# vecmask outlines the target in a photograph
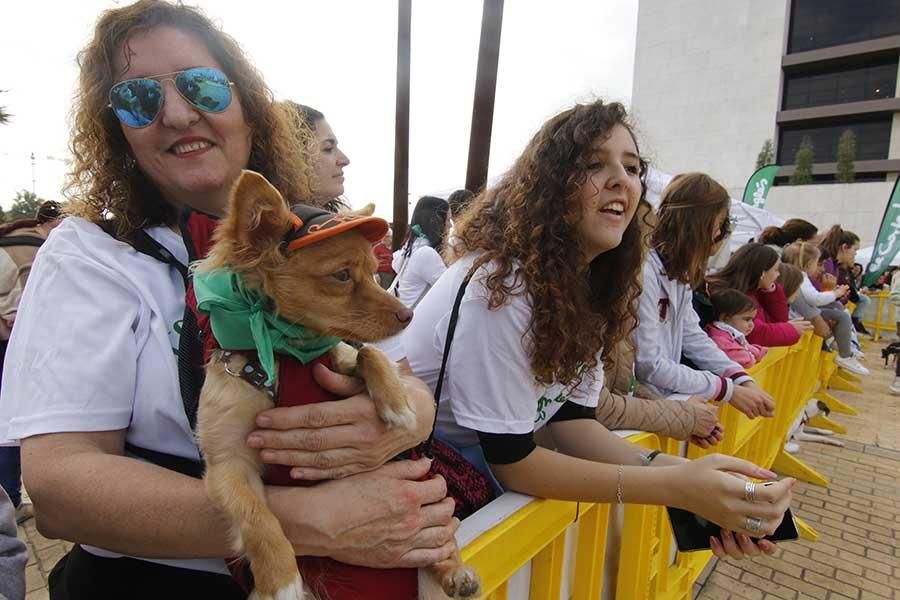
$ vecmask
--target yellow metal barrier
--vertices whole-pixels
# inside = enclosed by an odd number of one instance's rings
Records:
[[[889,292],[886,291],[867,294],[872,301],[870,306],[874,306],[874,319],[870,318],[871,308],[863,318],[863,322],[867,329],[873,332],[873,338],[875,342],[882,338],[882,331],[886,331],[890,333],[896,332],[896,325],[895,306],[889,300]]]
[[[463,523],[465,529],[473,518],[490,524],[463,542],[462,557],[481,572],[486,598],[493,600],[552,599],[599,600],[604,583],[604,568],[610,558],[617,558],[615,599],[690,600],[693,584],[711,558],[711,552],[675,553],[670,525],[663,506],[625,505],[620,526],[621,542],[615,557],[607,557],[607,540],[611,522],[619,526],[617,510],[610,511],[610,505],[533,499],[496,524],[481,513],[490,513],[493,503]],[[738,456],[780,473],[827,486],[827,479],[783,450],[786,435],[809,399],[823,395],[823,381],[828,381],[834,374],[833,356],[821,352],[822,339],[809,332],[791,348],[771,348],[765,359],[750,370],[758,385],[777,399],[774,418],[749,420],[727,404],[721,408],[720,419],[725,427],[724,441],[712,451]],[[647,448],[679,454],[679,441],[643,432],[627,438]],[[802,536],[814,540],[817,532],[798,519]],[[694,459],[708,452],[691,445],[687,454]],[[514,599],[512,590],[518,586]]]

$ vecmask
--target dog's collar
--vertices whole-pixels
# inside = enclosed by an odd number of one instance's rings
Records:
[[[274,378],[271,382],[267,383],[267,375],[260,362],[254,353],[249,353],[226,350],[218,352],[217,361],[223,363],[223,367],[226,373],[232,376],[241,378],[264,393],[273,401],[276,399],[276,386],[277,382]],[[234,364],[233,359],[237,356],[243,356],[246,361],[243,365]]]

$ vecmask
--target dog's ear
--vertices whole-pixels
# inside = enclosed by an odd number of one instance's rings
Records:
[[[347,214],[358,216],[372,216],[375,211],[375,203],[369,203],[359,209],[347,211]]]
[[[232,189],[231,205],[228,220],[232,226],[231,231],[232,238],[245,248],[252,248],[261,253],[278,245],[287,231],[293,226],[291,214],[281,194],[261,174],[245,169]]]

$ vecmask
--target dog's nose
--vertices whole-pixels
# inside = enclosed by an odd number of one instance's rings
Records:
[[[404,307],[395,313],[396,317],[400,322],[404,324],[408,324],[411,320],[413,316],[413,311],[408,308]]]

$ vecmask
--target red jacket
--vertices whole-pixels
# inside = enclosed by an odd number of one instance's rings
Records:
[[[375,254],[378,261],[377,273],[393,273],[392,262],[393,257],[391,250],[382,243],[380,242],[374,245],[373,248]]]
[[[774,289],[770,291],[756,290],[746,293],[756,302],[757,310],[754,328],[747,337],[749,343],[769,347],[782,346],[790,346],[799,341],[800,335],[794,327],[788,323],[789,307],[781,283],[776,281]]]

